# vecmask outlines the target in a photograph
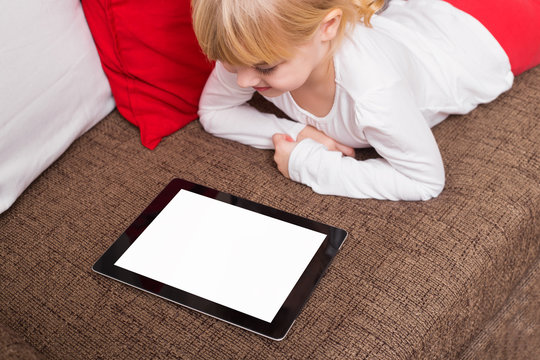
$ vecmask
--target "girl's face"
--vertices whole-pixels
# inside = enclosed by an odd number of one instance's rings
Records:
[[[304,45],[297,47],[292,58],[280,61],[274,64],[269,64],[263,63],[250,66],[223,64],[226,70],[237,74],[237,82],[240,87],[246,88],[251,87],[263,95],[269,97],[276,97],[286,92],[290,92],[305,86],[315,85],[323,74],[327,72],[330,59],[329,52],[329,42],[320,41],[318,34],[311,41]]]

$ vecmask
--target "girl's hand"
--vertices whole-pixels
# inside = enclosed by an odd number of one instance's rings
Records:
[[[315,128],[308,125],[301,131],[297,137],[297,141],[295,141],[289,136],[285,134],[274,134],[272,138],[275,149],[274,160],[279,170],[285,177],[289,178],[288,167],[289,158],[295,146],[302,140],[306,138],[309,138],[322,144],[330,151],[338,151],[347,156],[354,156],[355,153],[353,148],[340,143]]]
[[[275,161],[279,171],[287,178],[289,178],[288,168],[288,164],[290,155],[294,148],[297,144],[291,137],[285,134],[274,134],[272,137],[275,149],[274,160]]]
[[[341,152],[345,156],[354,156],[355,152],[353,148],[342,144],[333,139],[317,129],[311,126],[307,125],[297,136],[297,143],[306,138],[309,138],[324,145],[328,150],[333,151],[337,151]]]

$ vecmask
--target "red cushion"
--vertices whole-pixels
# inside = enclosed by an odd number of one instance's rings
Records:
[[[474,17],[484,25],[497,40],[508,55],[513,73],[517,75],[531,68],[540,64],[540,1],[534,0],[522,0],[511,2],[504,0],[478,0],[474,1],[466,0],[445,0],[454,6]]]
[[[142,144],[151,149],[155,148],[163,137],[171,134],[196,118],[198,102],[204,85],[213,65],[205,58],[199,47],[192,29],[189,0],[168,1],[163,0],[83,0],[82,4],[101,59],[102,65],[109,80],[118,110],[129,121],[140,128]]]

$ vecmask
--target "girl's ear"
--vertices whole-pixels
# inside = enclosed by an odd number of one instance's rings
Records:
[[[342,17],[342,9],[333,9],[327,14],[321,23],[320,27],[321,35],[321,40],[326,41],[332,40],[336,37]]]

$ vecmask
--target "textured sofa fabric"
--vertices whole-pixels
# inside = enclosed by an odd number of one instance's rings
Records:
[[[36,360],[41,358],[41,357],[34,348],[25,341],[21,336],[5,326],[5,325],[0,323],[0,354],[2,359],[6,360],[13,359],[13,360],[17,359]]]
[[[519,76],[513,88],[496,100],[464,116],[453,116],[433,129],[445,162],[448,185],[438,198],[427,202],[395,202],[352,199],[318,195],[310,189],[282,177],[273,164],[271,152],[212,137],[196,121],[164,140],[153,152],[141,147],[136,128],[124,121],[116,111],[75,142],[63,156],[41,175],[0,219],[0,322],[7,331],[0,334],[24,340],[21,353],[29,346],[44,359],[137,359],[141,358],[270,359],[531,359],[540,356],[540,152],[540,67]],[[346,229],[350,235],[284,341],[274,342],[93,273],[90,267],[162,188],[175,176],[197,182],[229,193]],[[14,348],[9,340],[0,342],[0,359]],[[356,152],[359,159],[376,156],[371,149]]]

